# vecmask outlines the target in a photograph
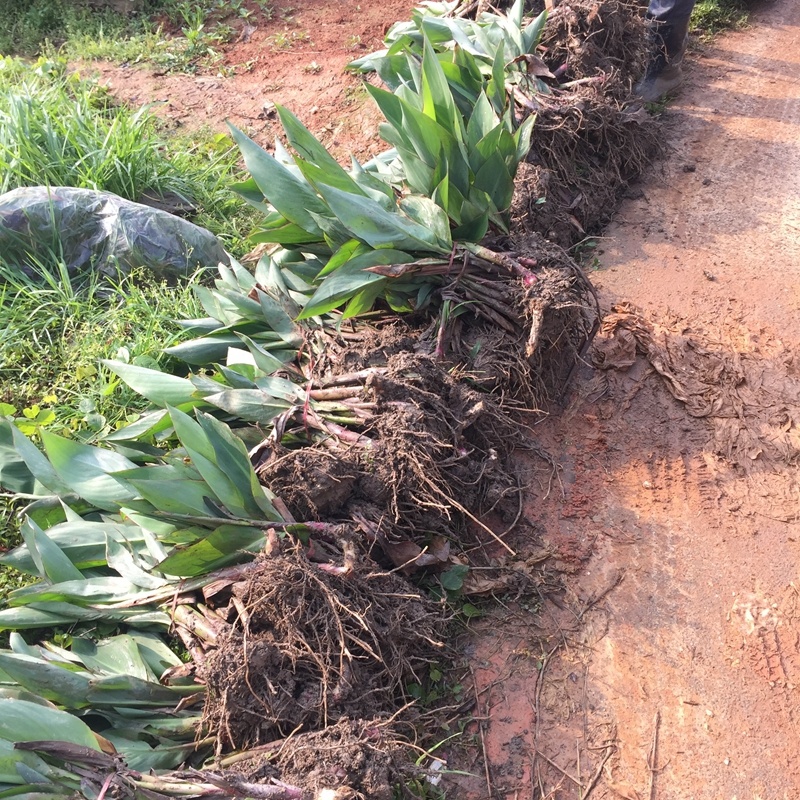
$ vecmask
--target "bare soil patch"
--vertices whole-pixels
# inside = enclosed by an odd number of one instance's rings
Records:
[[[381,47],[386,27],[396,20],[407,19],[415,3],[411,0],[390,0],[382,4],[333,2],[329,0],[305,0],[301,4],[276,2],[270,19],[258,13],[247,23],[240,23],[239,38],[220,48],[224,60],[198,75],[164,74],[132,65],[121,65],[99,62],[84,65],[84,69],[96,73],[118,98],[135,105],[160,101],[160,113],[171,124],[191,131],[204,127],[226,133],[226,119],[247,131],[263,146],[269,143],[282,131],[272,104],[286,104],[335,155],[348,160],[351,153],[362,160],[384,148],[377,137],[378,114],[360,86],[361,79],[344,73],[344,66],[359,55]]]

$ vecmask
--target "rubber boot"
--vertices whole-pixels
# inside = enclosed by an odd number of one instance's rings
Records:
[[[672,24],[656,23],[657,27],[653,31],[654,51],[643,78],[634,88],[634,93],[647,102],[656,102],[679,86],[683,80],[682,64],[688,44],[688,20],[682,24]]]

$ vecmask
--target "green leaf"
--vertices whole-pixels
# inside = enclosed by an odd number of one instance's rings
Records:
[[[53,583],[58,583],[71,580],[82,580],[84,576],[73,564],[56,543],[52,541],[42,529],[31,519],[27,518],[21,529],[22,534],[29,551],[42,577]]]
[[[461,590],[466,576],[469,571],[467,566],[459,564],[455,564],[439,576],[442,587],[449,591],[457,592]]]
[[[85,675],[29,655],[4,652],[0,652],[0,669],[26,690],[33,692],[58,705],[73,709],[85,708],[88,704],[87,697],[89,678]]]
[[[429,40],[425,37],[423,47],[422,70],[422,86],[423,114],[435,120],[458,140],[463,142],[463,117],[456,107],[451,90],[438,58],[433,49]]]
[[[255,553],[264,546],[265,536],[264,530],[256,528],[227,525],[222,525],[204,539],[184,549],[177,549],[158,567],[161,572],[178,577],[193,577],[205,574],[242,560],[242,552]]]
[[[143,589],[158,589],[169,583],[165,579],[152,575],[137,564],[131,551],[110,536],[107,540],[107,554],[106,558],[108,566],[116,571],[124,578],[134,585]]]
[[[415,260],[413,256],[399,250],[382,249],[372,251],[355,257],[326,278],[306,305],[297,319],[303,319],[325,313],[345,303],[369,285],[379,281],[385,282],[385,278],[367,271],[367,267],[405,263],[409,263]]]
[[[49,461],[24,434],[19,431],[15,425],[4,419],[0,419],[0,430],[5,430],[10,433],[13,446],[17,453],[24,462],[30,472],[38,483],[55,494],[62,495],[68,494],[70,490],[69,486],[63,481]]]
[[[349,319],[364,313],[369,312],[372,308],[376,300],[382,293],[384,288],[387,283],[387,278],[382,280],[374,282],[360,291],[351,298],[343,312],[342,319]]]
[[[310,212],[324,216],[328,216],[328,210],[305,180],[296,177],[289,169],[267,153],[237,128],[229,123],[233,138],[241,150],[246,166],[262,193],[277,210],[288,220],[312,235],[321,236],[321,231]]]
[[[43,430],[41,436],[48,456],[53,467],[62,481],[79,496],[94,504],[99,508],[112,511],[117,510],[122,503],[135,497],[135,492],[122,481],[112,477],[111,473],[133,468],[135,464],[124,457],[112,451],[86,445],[66,439]]]
[[[482,616],[481,610],[472,604],[468,603],[464,603],[461,608],[462,614],[468,618],[474,618]]]
[[[44,741],[58,740],[100,751],[97,739],[89,727],[79,719],[64,711],[50,708],[26,701],[0,697],[0,738],[13,742]]]
[[[163,673],[163,669],[156,673],[149,669],[142,656],[137,640],[131,635],[124,634],[96,642],[80,637],[75,637],[72,642],[72,653],[79,657],[85,666],[92,671],[115,675],[128,675],[144,680],[156,679]]]
[[[432,200],[427,197],[416,195],[408,195],[400,203],[401,209],[414,221],[430,229],[439,241],[447,241],[450,237],[450,226],[446,209],[441,208]]]
[[[136,392],[157,405],[164,407],[168,405],[176,406],[198,400],[195,387],[188,379],[168,374],[160,371],[112,360],[103,360],[102,363],[118,376]]]
[[[546,10],[540,14],[522,30],[522,42],[525,52],[530,53],[534,52],[541,38],[548,15]]]
[[[285,412],[293,404],[275,398],[260,389],[229,389],[207,397],[207,402],[225,411],[239,419],[264,425],[271,425],[275,417]]]
[[[308,130],[292,112],[280,105],[276,105],[278,114],[289,141],[294,148],[305,161],[320,170],[324,176],[327,184],[336,186],[344,190],[359,192],[359,188],[355,182],[326,149]]]
[[[56,545],[75,567],[83,569],[105,565],[106,539],[111,536],[118,541],[124,542],[136,550],[144,545],[141,528],[137,525],[131,525],[109,522],[96,522],[82,520],[60,523],[46,530],[46,537]],[[23,545],[2,556],[0,562],[15,569],[32,574],[37,574],[37,569],[27,545]]]
[[[398,250],[419,251],[430,251],[449,254],[452,243],[448,240],[440,240],[432,232],[398,212],[392,214],[370,198],[355,195],[327,186],[320,186],[320,191],[332,210],[354,237],[360,239],[375,248],[394,248]]]
[[[197,412],[197,419],[214,451],[216,463],[240,490],[245,500],[245,509],[254,519],[264,515],[267,519],[280,522],[282,518],[268,501],[254,471],[244,444],[241,439],[235,436],[227,426],[208,414]]]
[[[352,258],[370,252],[370,247],[357,239],[350,239],[338,248],[335,253],[331,256],[327,263],[319,273],[316,279],[321,279],[333,272],[346,263]]]
[[[99,678],[91,678],[86,697],[91,706],[118,706],[145,707],[177,705],[181,698],[181,694],[173,689],[155,682],[141,679],[132,675],[118,674]]]

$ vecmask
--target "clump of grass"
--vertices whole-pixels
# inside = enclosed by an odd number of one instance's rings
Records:
[[[709,38],[725,30],[740,28],[746,24],[748,17],[748,8],[744,0],[699,0],[694,9],[691,20],[691,29],[703,38]]]
[[[163,348],[175,342],[181,330],[173,319],[198,316],[199,310],[189,282],[174,286],[150,281],[145,274],[132,274],[115,285],[89,275],[78,285],[68,279],[65,267],[54,258],[50,264],[41,264],[36,278],[28,278],[10,263],[0,263],[0,401],[14,408],[3,407],[3,411],[18,417],[27,434],[35,434],[42,425],[66,435],[89,439],[120,426],[148,404],[98,363],[102,358],[116,358],[155,368],[164,364]]]
[[[104,59],[120,63],[147,63],[166,71],[194,72],[203,67],[213,66],[222,58],[218,48],[231,39],[234,31],[228,21],[272,18],[273,10],[269,0],[205,0],[109,0],[100,8],[91,8],[73,0],[0,0],[0,52],[26,56],[62,56],[72,59]]]
[[[0,60],[0,191],[35,185],[68,186],[108,191],[135,202],[147,195],[177,195],[197,210],[192,220],[218,235],[228,249],[234,252],[241,248],[255,216],[227,187],[241,177],[238,165],[238,152],[229,137],[202,130],[191,138],[170,136],[148,106],[136,111],[114,101],[106,89],[95,82],[67,72],[65,62],[42,59],[31,67],[9,57]]]
[[[88,37],[102,33],[118,38],[144,32],[147,16],[157,10],[159,4],[154,2],[140,2],[138,11],[126,16],[111,8],[92,9],[87,5],[65,0],[0,0],[0,52],[31,56],[38,55],[44,42],[49,41],[60,44],[79,33]]]

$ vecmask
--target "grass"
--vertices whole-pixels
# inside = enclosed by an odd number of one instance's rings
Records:
[[[3,407],[3,411],[18,416],[24,432],[34,435],[43,426],[60,433],[86,439],[122,425],[148,404],[98,363],[101,358],[116,358],[152,368],[164,361],[162,349],[175,342],[180,330],[173,320],[177,317],[196,317],[200,313],[189,283],[177,286],[148,282],[144,276],[133,275],[114,285],[91,279],[76,287],[57,263],[37,281],[14,273],[12,265],[0,264],[0,401],[14,409]]]
[[[691,30],[702,38],[707,39],[725,30],[740,28],[747,23],[749,11],[745,0],[699,0],[694,9],[691,20]]]
[[[256,215],[230,192],[229,185],[242,177],[238,164],[239,154],[230,138],[204,131],[189,138],[170,136],[148,106],[137,111],[115,102],[103,87],[74,73],[68,74],[64,60],[41,59],[32,67],[10,57],[0,60],[0,191],[35,185],[71,186],[112,192],[135,202],[145,195],[178,195],[196,208],[193,221],[217,234],[231,252],[245,248],[245,239]]]
[[[231,22],[271,18],[273,14],[271,0],[104,0],[98,9],[73,0],[0,0],[0,53],[27,56],[62,56],[72,59],[105,59],[120,63],[147,63],[166,71],[194,72],[201,67],[212,66],[221,59],[219,48],[235,34]],[[127,14],[126,5],[134,10]]]

